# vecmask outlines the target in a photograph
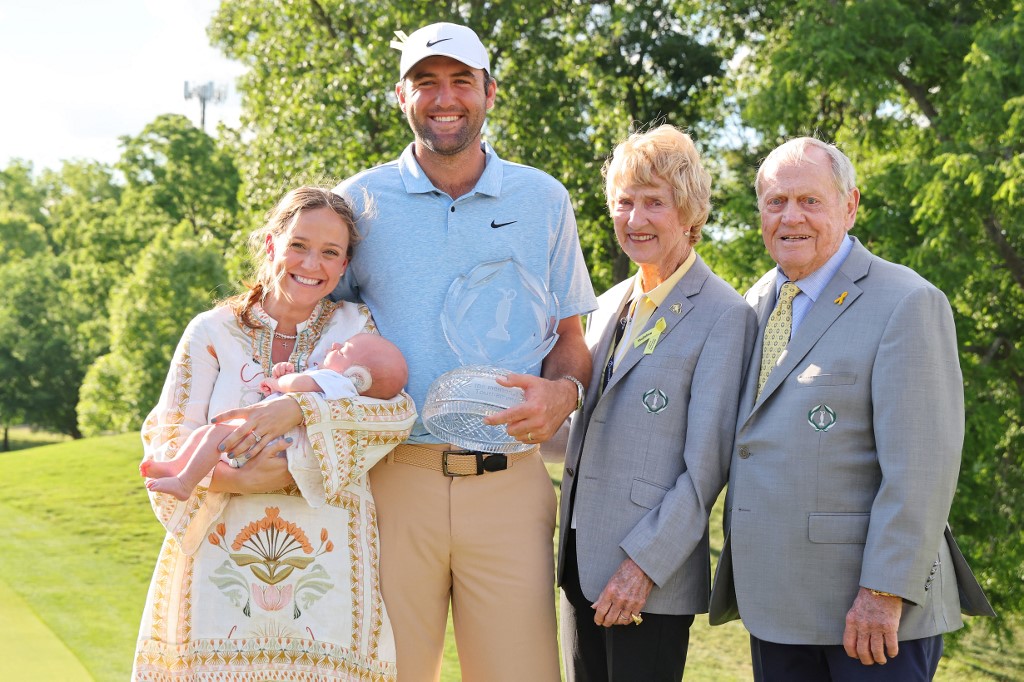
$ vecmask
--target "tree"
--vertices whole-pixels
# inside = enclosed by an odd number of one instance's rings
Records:
[[[0,262],[7,262],[27,258],[44,251],[48,251],[45,229],[40,225],[32,221],[30,217],[23,213],[16,213],[0,209]]]
[[[219,148],[216,141],[181,115],[166,114],[156,117],[137,137],[123,136],[121,140],[124,150],[116,168],[124,174],[127,185],[122,201],[122,215],[146,215],[158,212],[165,214],[173,226],[186,220],[195,236],[210,235],[225,243],[234,227],[232,219],[238,208],[237,199],[239,177],[233,161],[226,151]],[[142,240],[147,241],[150,235],[140,234]]]
[[[31,163],[16,158],[4,169],[0,171],[0,211],[10,212],[25,215],[31,223],[45,224],[46,220],[43,210],[43,193],[35,182],[32,176],[33,169]]]
[[[81,431],[87,435],[138,429],[149,410],[156,404],[175,347],[188,321],[196,314],[211,307],[212,302],[228,293],[222,253],[217,245],[201,242],[191,236],[192,225],[184,221],[172,234],[162,233],[140,254],[132,273],[112,294],[110,307],[111,351],[97,360],[89,369],[82,386],[78,408]]]
[[[754,159],[788,136],[815,133],[842,146],[858,167],[863,198],[856,233],[875,253],[913,267],[947,293],[956,313],[968,409],[967,432],[960,482],[950,520],[998,612],[1020,612],[1024,606],[1024,436],[1024,315],[1024,235],[1020,228],[1024,215],[1024,58],[1024,1],[1012,0],[978,2],[869,0],[853,3],[807,0],[793,3],[729,0],[716,3],[721,34],[734,37],[747,48],[734,79],[735,93],[744,122],[756,130],[758,143],[751,149],[735,148],[734,155]],[[740,249],[753,243],[749,238],[736,242]]]
[[[76,261],[99,261],[122,260],[126,254],[120,243],[120,232],[110,221],[117,211],[123,188],[114,181],[112,167],[92,161],[65,161],[59,171],[45,170],[37,183],[43,194],[40,205],[47,215],[49,244],[55,253],[76,252]]]
[[[5,293],[0,302],[0,424],[4,429],[4,450],[7,442],[7,428],[13,424],[28,423],[76,437],[80,436],[75,415],[78,391],[84,371],[84,363],[75,351],[73,320],[69,320],[61,297],[61,282],[68,270],[47,249],[32,255],[0,264],[0,289]]]

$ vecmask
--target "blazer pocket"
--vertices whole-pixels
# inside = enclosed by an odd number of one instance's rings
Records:
[[[814,387],[844,385],[851,385],[856,384],[857,374],[852,372],[838,372],[829,374],[825,373],[811,373],[819,368],[811,368],[798,375],[797,380],[800,386]]]
[[[631,501],[638,505],[647,509],[651,509],[660,504],[669,489],[642,479],[634,479],[632,485],[630,495]]]
[[[843,514],[835,513],[810,514],[808,530],[809,540],[814,543],[829,544],[865,544],[870,520],[870,513]]]

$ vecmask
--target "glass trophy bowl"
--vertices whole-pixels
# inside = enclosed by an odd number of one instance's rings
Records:
[[[462,366],[446,373],[432,384],[428,392],[422,417],[428,429],[434,436],[465,449],[506,454],[526,450],[534,446],[509,437],[504,425],[491,426],[483,423],[482,418],[522,402],[523,394],[522,389],[505,387],[496,383],[495,379],[506,375],[508,371],[499,368],[481,365]]]
[[[534,444],[524,444],[508,435],[504,425],[490,426],[483,423],[483,418],[522,402],[523,390],[500,386],[494,379],[512,373],[526,373],[538,365],[557,340],[557,300],[540,280],[513,258],[479,265],[453,282],[446,297],[440,321],[445,338],[462,365],[440,376],[429,389],[420,415],[428,431],[439,439],[465,449],[497,453],[512,453],[533,448]]]

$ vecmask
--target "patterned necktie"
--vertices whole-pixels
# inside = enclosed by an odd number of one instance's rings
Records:
[[[789,341],[792,327],[792,301],[800,292],[799,288],[793,282],[787,282],[782,285],[777,306],[769,317],[765,328],[757,393],[759,397],[767,379]]]

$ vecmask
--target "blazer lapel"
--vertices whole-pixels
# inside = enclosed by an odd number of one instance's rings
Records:
[[[755,402],[757,380],[759,373],[765,326],[775,304],[776,298],[774,283],[776,270],[772,269],[748,290],[744,296],[748,303],[754,308],[758,322],[758,331],[741,393],[738,414],[739,422],[743,423],[752,412]]]
[[[826,331],[861,295],[862,290],[855,282],[867,275],[870,264],[871,254],[855,239],[854,247],[840,268],[811,307],[796,333],[790,341],[778,364],[768,377],[762,392],[756,401],[754,411],[780,386],[785,378],[793,371]]]
[[[584,417],[588,419],[599,399],[598,392],[601,384],[606,362],[619,320],[624,314],[633,285],[633,279],[629,278],[614,287],[601,297],[606,299],[606,304],[593,314],[592,321],[588,321],[588,341],[591,340],[589,332],[600,330],[600,335],[593,344],[591,351],[593,361],[591,379],[588,392],[598,398],[594,400],[586,400],[584,408]]]
[[[632,289],[632,277],[612,287],[599,298],[599,308],[588,315],[587,319],[585,339],[593,360],[591,377],[582,412],[570,416],[571,424],[564,463],[568,466],[577,466],[582,450],[587,425],[600,399],[600,384],[608,351],[617,325]]]
[[[694,306],[689,298],[699,293],[710,273],[709,268],[698,255],[690,269],[668,295],[637,335],[652,329],[659,319],[665,318],[666,327],[660,335],[661,340],[671,333]],[[617,367],[605,389],[606,392],[615,386],[635,366],[645,357],[644,350],[646,345],[642,344],[638,347],[630,347]],[[673,311],[679,309],[678,313]]]

